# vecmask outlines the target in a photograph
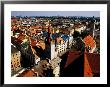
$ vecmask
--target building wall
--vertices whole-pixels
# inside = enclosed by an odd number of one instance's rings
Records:
[[[62,44],[58,44],[57,47],[58,55],[61,55],[66,52],[67,44],[67,42],[66,42]]]
[[[56,58],[58,54],[58,51],[56,49],[58,48],[56,48],[54,43],[51,43],[51,59]]]
[[[20,51],[18,51],[16,52],[11,54],[11,70],[17,72],[20,68],[21,70],[20,56],[21,58]]]
[[[51,43],[51,59],[56,58],[58,56],[60,56],[66,52],[67,48],[68,40],[64,41],[65,40],[60,40],[62,41],[57,44],[56,43],[56,47],[55,47],[55,43]],[[73,38],[71,35],[69,38],[69,46],[71,47],[72,46]]]
[[[71,37],[74,33],[74,29],[71,29],[70,31],[70,35]]]
[[[55,44],[52,44],[51,42],[51,59],[55,58]]]
[[[11,36],[13,36],[13,31],[11,31]]]
[[[69,45],[71,48],[73,40],[73,36],[70,36],[69,39]]]
[[[32,51],[35,56],[35,65],[36,63],[37,65],[40,60],[40,56],[39,58],[36,54],[36,51],[31,47]]]

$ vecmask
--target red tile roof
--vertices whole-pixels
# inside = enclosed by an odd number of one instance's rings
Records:
[[[31,26],[30,29],[37,29],[42,28],[42,26]]]
[[[11,40],[16,43],[20,43],[21,45],[22,42],[23,41],[15,37],[11,37]]]
[[[93,76],[91,68],[89,64],[87,55],[85,53],[84,55],[84,77],[92,77]]]
[[[85,47],[88,47],[89,46],[93,49],[96,45],[96,43],[92,36],[89,35],[83,39],[84,43],[85,43]]]
[[[67,67],[69,65],[81,55],[81,52],[79,51],[69,51],[68,57],[66,63],[65,67]]]
[[[100,54],[90,53],[86,53],[85,51],[84,56],[84,76],[87,77],[92,77],[96,74],[100,75]],[[80,58],[78,57],[82,54],[81,53],[80,51],[69,51],[68,57],[65,65],[65,68],[78,58]],[[76,65],[76,67],[77,67],[77,66]]]
[[[85,57],[87,60],[91,69],[93,73],[100,73],[100,54],[90,53],[85,53]]]
[[[25,71],[21,73],[18,77],[20,76],[21,77],[35,77],[35,75],[33,71],[31,70],[25,70]]]
[[[37,43],[36,40],[35,40],[31,38],[31,46],[36,46]]]
[[[26,36],[22,34],[21,33],[18,37],[19,40],[23,41],[24,40]]]

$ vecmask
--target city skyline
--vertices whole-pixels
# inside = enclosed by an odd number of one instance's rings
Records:
[[[90,17],[94,17],[92,16],[96,17],[100,17],[100,12],[98,11],[12,11],[11,14],[11,16],[23,16],[21,17],[26,16],[66,16],[64,17],[69,16],[77,16]]]
[[[25,12],[25,14],[23,15],[30,13],[30,15],[36,14],[41,16],[34,16],[26,17],[27,15],[24,17],[15,17],[11,16],[11,76],[14,77],[100,77],[100,17],[87,17],[70,16],[70,14],[72,15],[74,14],[75,16],[74,12],[48,12],[44,11],[42,12],[35,12]],[[15,12],[17,16],[18,15],[22,13],[16,12]],[[51,16],[53,15],[57,14],[56,15],[58,14],[58,16]],[[95,16],[95,14],[91,14]],[[66,17],[63,16],[66,15]]]

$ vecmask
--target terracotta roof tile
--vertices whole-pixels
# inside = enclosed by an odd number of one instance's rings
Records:
[[[21,34],[18,36],[19,41],[20,40],[24,40],[25,39],[25,35]]]
[[[89,65],[92,71],[92,72],[96,73],[100,73],[100,54],[90,53],[85,53],[85,58],[87,58]]]
[[[26,70],[19,75],[21,77],[34,77],[35,74],[34,73],[32,70]]]
[[[68,57],[66,63],[65,67],[67,67],[69,65],[81,55],[81,52],[79,51],[69,51]]]
[[[88,61],[88,57],[85,53],[84,55],[84,77],[92,77],[93,76],[91,68]]]
[[[88,47],[89,46],[93,49],[96,45],[96,43],[92,36],[89,35],[83,39],[84,43],[85,43],[85,47]]]

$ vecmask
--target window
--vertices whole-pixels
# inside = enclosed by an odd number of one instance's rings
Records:
[[[17,62],[17,65],[19,65],[19,62]]]
[[[17,60],[18,62],[18,59]]]

